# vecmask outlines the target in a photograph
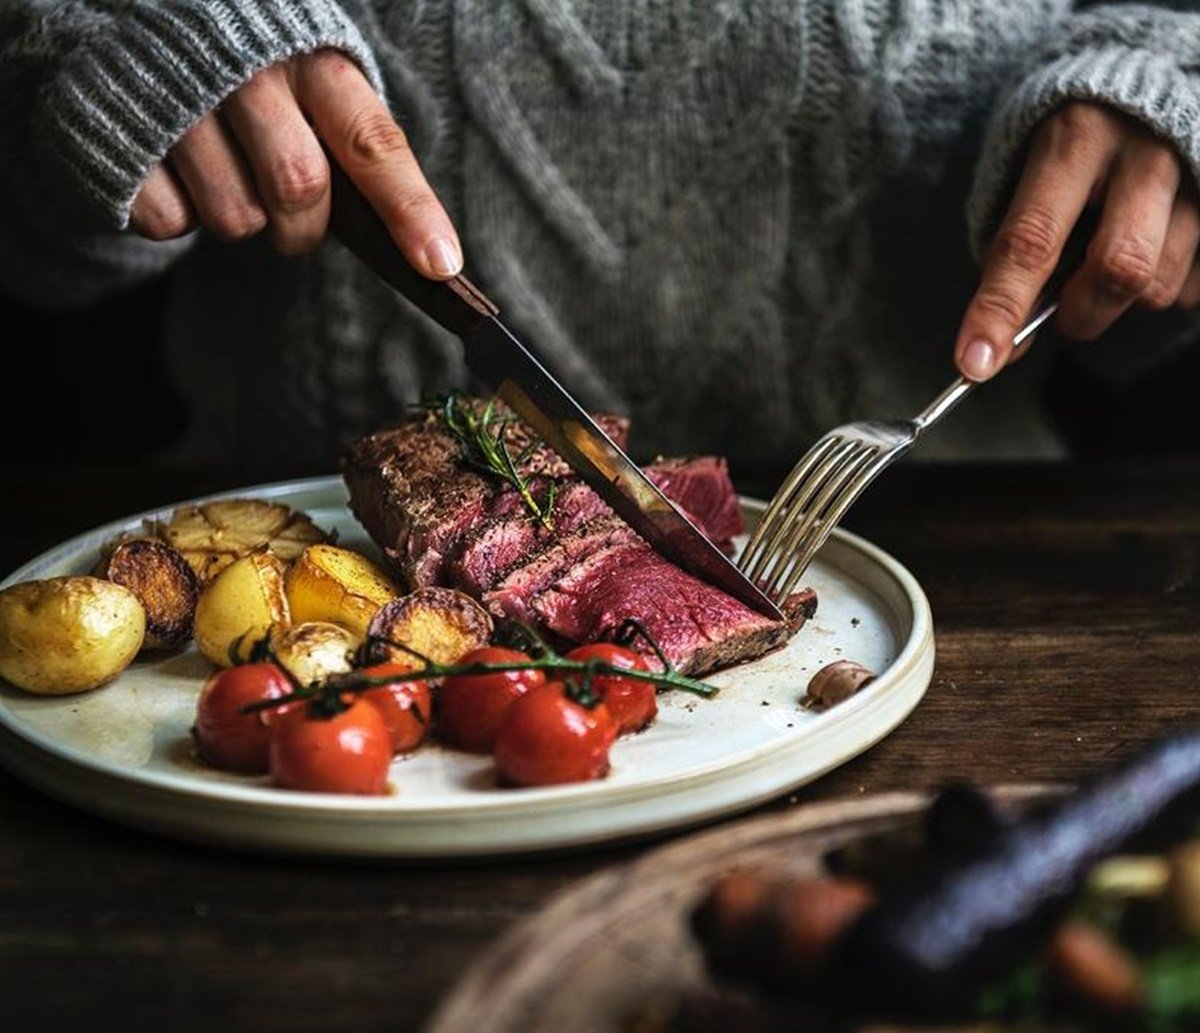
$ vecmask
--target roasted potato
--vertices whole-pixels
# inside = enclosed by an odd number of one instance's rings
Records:
[[[387,643],[401,643],[424,657],[439,663],[452,664],[467,652],[487,644],[493,631],[493,622],[487,611],[468,595],[449,588],[426,587],[381,606],[370,624],[368,634],[372,641],[369,651],[374,662],[392,660],[413,662],[413,655]]]
[[[93,689],[115,678],[126,668],[142,647],[146,628],[146,614],[135,593],[118,584],[86,575],[22,582],[0,592],[0,677],[29,692],[50,695],[66,694]]]
[[[234,561],[265,546],[286,562],[294,559],[310,544],[327,541],[329,536],[316,526],[307,515],[282,504],[251,498],[232,498],[181,507],[175,510],[168,522],[154,529],[159,537],[180,551],[202,582],[209,580]]]
[[[353,631],[360,640],[366,635],[369,624],[379,608],[399,596],[398,588],[386,572],[363,555],[345,548],[324,544],[307,547],[288,569],[286,583],[288,601],[294,621],[330,621]]]
[[[339,625],[322,621],[309,621],[284,627],[276,626],[270,633],[269,643],[272,655],[300,684],[305,686],[324,680],[329,674],[349,672],[353,665],[353,656],[359,641],[353,632]]]
[[[227,667],[248,658],[255,644],[266,637],[274,625],[289,625],[290,615],[284,585],[284,562],[264,545],[258,550],[231,563],[202,588],[196,608],[194,636],[198,650],[212,662]]]
[[[137,596],[146,613],[146,631],[143,649],[177,649],[191,640],[200,585],[198,577],[179,551],[163,542],[148,538],[132,538],[116,542],[104,552],[95,572],[96,576],[126,587]]]

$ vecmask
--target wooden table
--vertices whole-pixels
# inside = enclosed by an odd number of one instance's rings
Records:
[[[481,865],[410,867],[273,860],[180,844],[108,824],[59,804],[0,773],[0,986],[5,992],[2,1027],[15,1032],[104,1016],[106,1028],[184,1031],[416,1030],[482,947],[556,891],[589,872],[636,857],[646,846],[592,852],[584,857]],[[847,523],[904,562],[926,588],[935,614],[939,661],[926,699],[902,726],[868,753],[764,810],[891,789],[928,789],[953,776],[986,782],[1074,780],[1168,730],[1196,719],[1200,690],[1200,461],[1161,465],[964,467],[904,465],[891,472],[859,504]],[[0,569],[6,571],[70,534],[137,510],[241,483],[215,472],[153,475],[126,469],[9,475],[0,520]]]

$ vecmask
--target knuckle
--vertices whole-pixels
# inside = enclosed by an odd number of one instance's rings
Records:
[[[1001,323],[1005,326],[1014,327],[1020,324],[1026,315],[1026,308],[1012,292],[999,288],[981,288],[975,299],[975,307],[978,314],[987,321]]]
[[[371,111],[358,114],[349,123],[346,143],[353,161],[360,166],[369,167],[377,166],[407,152],[409,147],[405,134],[385,111]]]
[[[152,240],[163,241],[177,238],[188,232],[192,225],[190,214],[182,204],[166,202],[154,206],[139,214],[135,224],[140,234]]]
[[[324,197],[329,185],[328,171],[323,161],[312,155],[298,154],[280,156],[273,164],[268,174],[268,179],[274,207],[286,212],[304,210],[316,204]]]
[[[1102,254],[1097,267],[1097,281],[1104,292],[1120,297],[1138,297],[1152,287],[1155,281],[1155,262],[1148,244],[1141,240],[1130,238],[1116,243]]]
[[[1042,271],[1052,264],[1057,255],[1062,234],[1062,226],[1057,216],[1047,208],[1034,205],[1022,209],[1013,215],[1002,227],[997,236],[995,247],[997,257],[1026,271],[1035,272]]]

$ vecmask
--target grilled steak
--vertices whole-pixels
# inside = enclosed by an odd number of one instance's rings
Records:
[[[789,622],[771,621],[660,557],[551,451],[542,445],[522,458],[522,472],[540,499],[551,480],[555,490],[551,530],[531,518],[518,493],[463,463],[461,445],[436,414],[418,416],[363,438],[348,449],[341,463],[353,513],[410,586],[449,584],[480,598],[495,616],[537,624],[558,642],[580,642],[610,637],[628,617],[640,620],[675,667],[686,673],[702,673],[759,655],[782,644],[814,609],[815,597],[805,592],[789,608]],[[718,544],[728,549],[743,527],[737,498],[724,460],[713,457],[657,460],[646,472]],[[604,428],[623,446],[627,425],[622,419],[600,416]],[[526,443],[523,427],[509,428],[511,453],[518,456]]]
[[[733,550],[733,539],[744,532],[745,528],[740,506],[724,457],[700,456],[686,459],[659,459],[645,468],[646,474],[663,493],[693,518],[713,542],[730,554]]]

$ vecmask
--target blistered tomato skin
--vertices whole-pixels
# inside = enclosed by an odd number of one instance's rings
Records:
[[[587,781],[603,777],[609,769],[609,751],[617,735],[617,728],[603,703],[587,708],[569,698],[564,683],[553,682],[527,693],[510,706],[502,721],[496,737],[494,756],[499,782],[512,786],[540,786]]]
[[[199,696],[192,734],[199,754],[207,763],[224,770],[260,775],[268,770],[268,747],[272,724],[280,715],[273,709],[242,714],[240,707],[263,700],[280,698],[291,694],[292,687],[285,674],[273,663],[241,665],[217,671],[206,680]]]
[[[542,670],[530,669],[474,675],[451,676],[444,681],[439,692],[439,737],[446,744],[469,752],[486,754],[492,751],[500,724],[511,705],[531,690],[545,685],[546,677]],[[483,647],[466,653],[457,663],[465,665],[475,663],[510,664],[529,662],[531,658],[523,652],[497,647]]]
[[[599,695],[617,726],[619,734],[627,734],[641,730],[653,722],[657,714],[657,695],[655,685],[651,682],[625,678],[615,675],[598,675],[592,681],[592,688]],[[567,659],[582,661],[593,659],[628,670],[650,671],[642,655],[630,649],[611,643],[591,643],[574,648],[565,655]]]
[[[374,707],[380,714],[389,733],[393,753],[406,753],[416,748],[427,737],[432,719],[432,705],[431,692],[427,682],[418,680],[398,682],[363,692],[360,697]],[[409,672],[412,668],[404,663],[387,662],[362,669],[359,673],[372,677],[385,677]]]
[[[357,698],[344,710],[331,717],[322,717],[311,704],[294,709],[276,721],[269,747],[269,768],[272,783],[282,788],[316,792],[368,795],[381,795],[387,792],[387,777],[392,754],[391,737],[383,718],[375,707]]]

